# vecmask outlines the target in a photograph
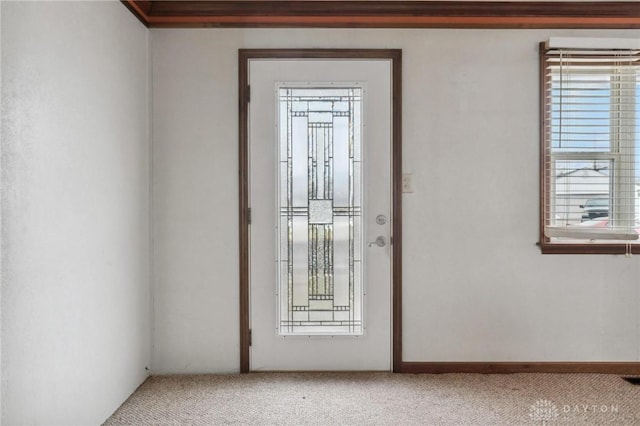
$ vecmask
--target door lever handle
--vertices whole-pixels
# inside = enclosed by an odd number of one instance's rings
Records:
[[[375,241],[369,243],[368,246],[370,247],[374,245],[378,246],[379,247],[384,247],[386,244],[386,240],[384,236],[378,236]]]

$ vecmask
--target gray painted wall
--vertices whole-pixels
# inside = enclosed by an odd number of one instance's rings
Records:
[[[149,210],[149,89],[148,32],[120,2],[1,2],[2,12],[2,418],[4,424],[88,425],[102,423],[144,379],[150,361]]]
[[[403,121],[404,171],[413,173],[415,193],[404,195],[404,357],[406,361],[639,361],[640,263],[638,257],[604,256],[542,256],[535,244],[538,237],[538,155],[539,151],[538,74],[538,43],[553,35],[592,37],[640,37],[640,31],[481,30],[331,30],[217,29],[186,30],[152,29],[154,168],[153,194],[155,254],[153,371],[158,373],[231,372],[239,369],[237,183],[237,49],[242,48],[403,48]]]

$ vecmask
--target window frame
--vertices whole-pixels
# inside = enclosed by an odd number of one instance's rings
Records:
[[[540,193],[539,240],[538,244],[543,254],[640,254],[640,239],[629,243],[619,242],[600,242],[594,243],[587,240],[583,242],[553,242],[545,235],[546,219],[546,209],[551,207],[553,186],[552,173],[547,172],[546,162],[569,161],[584,158],[585,152],[572,152],[552,154],[548,148],[547,132],[550,126],[551,116],[551,108],[546,108],[547,98],[547,90],[549,82],[546,76],[547,65],[546,64],[547,52],[554,49],[548,49],[546,42],[540,42],[539,47],[539,78],[540,138]],[[614,161],[623,155],[620,140],[616,140],[616,147],[608,151],[589,154],[591,159],[607,160]],[[612,194],[623,192],[623,181],[628,181],[629,176],[620,176],[618,171],[614,168],[612,177]],[[610,200],[610,204],[613,209],[619,204],[618,197],[614,197]],[[639,141],[635,141],[637,148]]]

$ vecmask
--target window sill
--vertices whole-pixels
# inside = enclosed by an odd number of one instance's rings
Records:
[[[640,244],[633,243],[631,244],[618,243],[614,244],[610,243],[567,243],[542,241],[537,244],[540,248],[542,254],[605,254],[624,255],[629,252],[632,254],[640,254]]]

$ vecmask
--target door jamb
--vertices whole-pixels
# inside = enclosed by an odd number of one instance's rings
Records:
[[[249,290],[249,225],[250,221],[249,202],[248,110],[250,98],[248,82],[249,60],[254,59],[390,59],[392,66],[392,155],[391,163],[392,171],[392,257],[391,261],[392,273],[392,364],[394,372],[401,372],[402,368],[402,201],[402,136],[401,127],[402,109],[401,71],[402,49],[239,49],[239,224],[239,257],[240,337],[240,373],[248,373],[250,369]]]

